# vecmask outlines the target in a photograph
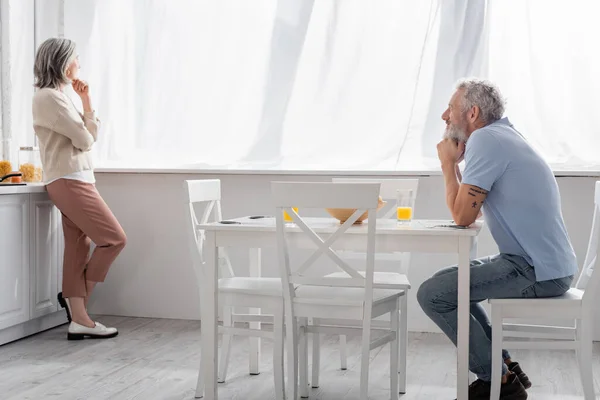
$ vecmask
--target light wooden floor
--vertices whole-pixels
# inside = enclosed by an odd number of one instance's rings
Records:
[[[66,325],[11,344],[0,347],[0,396],[1,400],[52,399],[120,400],[131,399],[193,399],[199,361],[199,323],[191,321],[116,317],[101,317],[100,321],[119,328],[120,334],[116,339],[91,341],[66,341]],[[450,342],[440,334],[410,334],[409,350],[408,392],[401,399],[449,400],[455,398],[455,351]],[[526,352],[513,352],[513,358],[521,363],[533,382],[529,399],[552,400],[582,399],[575,354],[561,351],[546,351]],[[219,386],[220,399],[272,400],[271,342],[263,340],[262,373],[257,376],[248,376],[247,338],[240,338],[234,341],[228,382]],[[328,336],[323,339],[321,378],[321,387],[311,391],[311,399],[334,400],[359,398],[359,339],[349,340],[348,371],[340,371],[336,337]],[[389,399],[389,345],[378,351],[372,351],[370,398],[380,400]],[[594,354],[596,387],[600,389],[600,344],[595,344]]]

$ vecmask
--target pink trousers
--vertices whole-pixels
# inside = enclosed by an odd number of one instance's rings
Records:
[[[59,179],[46,186],[50,199],[61,212],[65,244],[63,267],[63,297],[87,297],[86,281],[103,282],[111,265],[125,246],[126,242],[126,236],[121,226],[98,192],[94,184],[68,179]],[[90,247],[92,240],[96,246],[91,256],[89,256]]]

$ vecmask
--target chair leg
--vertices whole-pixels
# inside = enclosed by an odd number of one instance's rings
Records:
[[[200,365],[198,375],[196,389],[195,394],[195,398],[200,398],[204,397],[204,389],[202,361],[201,361],[200,360]],[[200,359],[202,360],[202,356],[201,355]]]
[[[401,331],[400,317],[398,308],[400,304],[397,302],[395,311],[391,312],[390,319],[391,324],[390,325],[391,330],[396,333],[395,339],[390,344],[390,396],[391,400],[397,400],[399,392],[399,369],[399,341],[405,339],[405,335]],[[401,314],[405,315],[404,310]],[[398,300],[402,301],[403,299]]]
[[[306,331],[307,318],[301,318],[300,328],[299,335],[299,374],[300,390],[299,388],[301,398],[309,398],[308,367],[308,335]]]
[[[578,359],[581,378],[585,400],[596,400],[595,394],[592,365],[593,337],[593,329],[589,319],[585,320],[579,320],[578,329],[579,332],[580,346],[578,354]]]
[[[261,348],[261,337],[249,337],[249,375],[260,375]],[[261,248],[251,248],[249,251],[249,276],[254,277],[261,277]],[[249,322],[249,328],[259,330],[261,329],[261,322]],[[252,314],[261,314],[261,308],[250,308],[249,311]]]
[[[339,339],[340,343],[340,352],[341,370],[347,370],[347,344],[346,335],[340,335]]]
[[[287,375],[288,379],[287,384],[288,398],[291,400],[296,400],[298,397],[298,324],[297,319],[293,316],[291,307],[286,307],[285,312],[286,343],[287,351]]]
[[[368,400],[368,384],[369,378],[370,356],[371,330],[371,323],[372,321],[369,315],[368,320],[363,321],[362,339],[361,354],[361,366],[360,389],[360,400]]]
[[[399,364],[398,368],[400,376],[399,377],[399,393],[406,394],[407,358],[408,334],[407,317],[407,294],[406,294],[400,298],[399,328],[396,332],[400,335],[398,339],[399,341]],[[393,326],[392,329],[396,329]]]
[[[274,336],[273,347],[273,360],[275,396],[276,400],[285,400],[284,364],[284,332],[283,309],[275,310],[273,332]]]
[[[312,388],[319,388],[320,361],[320,337],[319,333],[312,333],[312,375],[311,384]],[[318,325],[318,320],[314,318],[309,318],[309,325]]]
[[[502,358],[503,335],[502,322],[503,324],[502,311],[499,306],[492,306],[492,347],[491,351],[492,355],[492,380],[490,392],[490,400],[498,400],[500,396],[500,391],[503,359]]]
[[[224,383],[226,379],[227,372],[230,355],[232,335],[227,334],[223,334],[221,350],[219,370],[218,373],[218,383]],[[233,326],[233,318],[232,320],[233,307],[225,306],[223,316],[223,327],[225,328]]]
[[[249,369],[249,375],[260,375],[260,369],[261,345],[261,337],[249,337],[250,346]],[[249,329],[254,329],[261,330],[261,322],[249,322]],[[260,309],[251,309],[250,312],[255,312],[260,314]]]

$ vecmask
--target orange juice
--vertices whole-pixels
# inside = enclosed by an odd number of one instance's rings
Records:
[[[291,216],[284,210],[283,212],[284,216],[284,221],[289,222],[293,222],[293,220]],[[292,207],[292,208],[296,213],[298,212],[298,208],[296,207]]]
[[[412,207],[397,207],[397,220],[402,221],[406,221],[411,220],[412,216]]]

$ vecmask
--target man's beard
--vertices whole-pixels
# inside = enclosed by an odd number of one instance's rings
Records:
[[[458,142],[462,142],[466,143],[468,137],[465,129],[462,128],[452,124],[448,125],[444,133],[444,139],[451,139]]]

